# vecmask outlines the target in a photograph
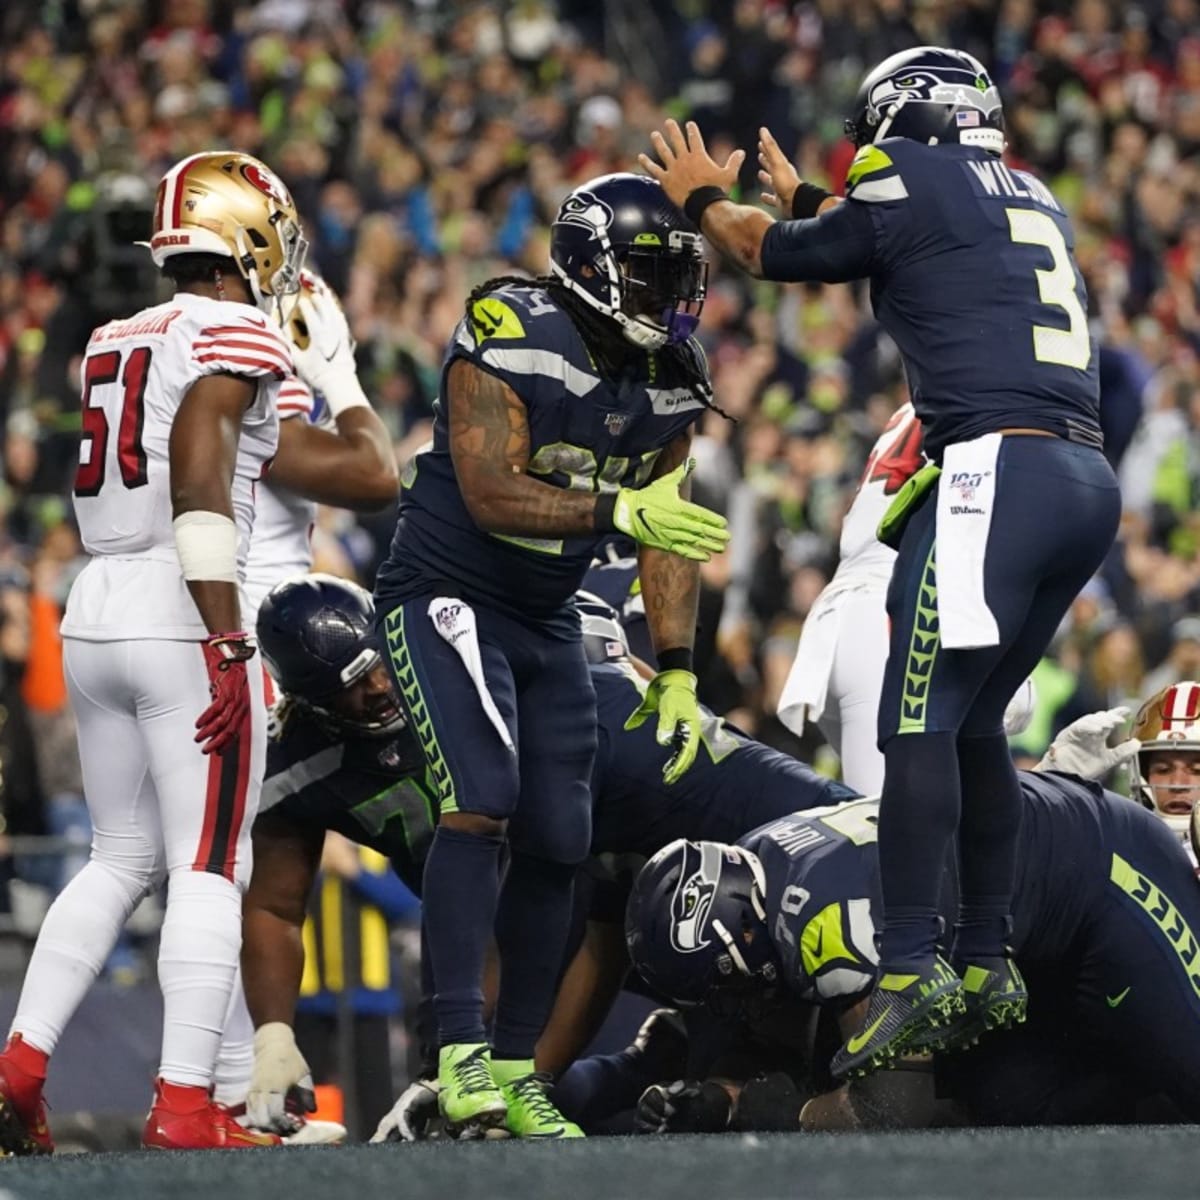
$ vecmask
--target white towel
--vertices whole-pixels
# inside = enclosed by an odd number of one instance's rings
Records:
[[[802,734],[806,720],[817,721],[824,712],[829,682],[837,647],[840,622],[839,607],[836,603],[837,596],[826,594],[818,598],[803,626],[796,655],[780,694],[777,711],[778,719],[798,737]]]
[[[474,610],[460,599],[437,597],[430,602],[427,612],[439,635],[452,646],[463,662],[472,680],[485,713],[508,750],[515,755],[516,750],[506,725],[487,687],[478,641]]]
[[[944,452],[937,499],[936,543],[937,600],[941,645],[947,649],[972,649],[997,645],[1000,641],[998,625],[985,599],[984,564],[995,496],[997,458],[1003,436],[995,432],[973,440],[948,446]]]

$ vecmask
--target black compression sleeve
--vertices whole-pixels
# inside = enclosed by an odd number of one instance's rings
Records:
[[[876,228],[867,204],[844,202],[809,220],[777,222],[770,226],[764,237],[760,255],[763,278],[778,281],[805,281],[842,282],[870,275],[876,248]]]

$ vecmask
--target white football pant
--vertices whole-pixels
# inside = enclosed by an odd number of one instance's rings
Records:
[[[876,744],[878,709],[889,645],[885,584],[861,585],[821,596],[809,614],[807,632],[780,697],[779,718],[799,736],[807,719],[814,719],[824,737],[840,758],[843,782],[865,795],[878,795],[883,783],[884,759]]]
[[[222,755],[204,755],[195,741],[195,720],[210,704],[208,677],[199,643],[154,640],[99,642],[64,640],[65,678],[76,719],[85,794],[94,831],[89,862],[50,906],[30,962],[11,1031],[49,1054],[108,957],[128,916],[143,896],[168,880],[166,913],[161,933],[158,970],[165,1003],[161,1076],[176,1084],[209,1086],[241,949],[241,897],[251,872],[250,830],[257,809],[265,761],[266,718],[261,670],[253,659],[246,672],[251,692],[251,712],[239,741]]]

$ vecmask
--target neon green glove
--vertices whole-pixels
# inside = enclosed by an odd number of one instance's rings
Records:
[[[654,714],[658,714],[657,740],[660,745],[672,747],[672,753],[663,768],[664,782],[672,784],[682,777],[693,764],[699,748],[701,732],[701,714],[696,692],[697,678],[693,673],[679,668],[659,672],[651,681],[639,706],[624,724],[625,731],[636,729]]]
[[[695,468],[696,460],[690,457],[670,473],[640,489],[621,488],[617,493],[613,513],[614,526],[641,544],[700,562],[708,561],[712,554],[722,552],[729,540],[726,518],[679,496],[679,488]]]

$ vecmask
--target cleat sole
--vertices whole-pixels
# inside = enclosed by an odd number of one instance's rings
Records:
[[[468,1118],[455,1122],[445,1117],[446,1132],[452,1137],[461,1140],[472,1140],[492,1136],[497,1129],[504,1129],[507,1116],[507,1106],[502,1103],[485,1109]]]
[[[53,1152],[41,1145],[27,1133],[23,1124],[7,1097],[0,1095],[0,1154],[6,1157],[48,1156]]]

